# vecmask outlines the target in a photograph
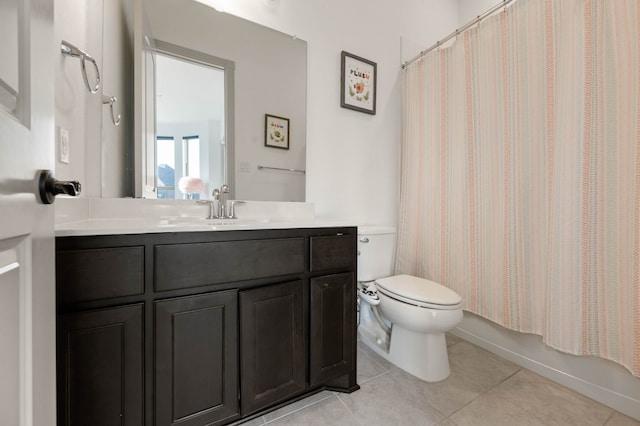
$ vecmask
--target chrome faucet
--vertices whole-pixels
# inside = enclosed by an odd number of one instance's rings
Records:
[[[245,201],[235,200],[230,200],[230,206],[227,214],[227,207],[229,190],[229,186],[225,184],[219,189],[215,188],[212,192],[212,200],[199,200],[197,203],[209,205],[209,214],[207,219],[237,219],[235,211],[235,205],[245,203]]]
[[[220,191],[220,197],[218,205],[218,218],[227,218],[226,210],[227,206],[227,202],[229,191],[229,186],[225,184],[221,186]]]

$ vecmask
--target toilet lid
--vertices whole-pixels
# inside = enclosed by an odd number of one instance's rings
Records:
[[[400,299],[405,299],[409,303],[413,303],[420,306],[426,305],[430,307],[446,309],[451,309],[458,306],[462,300],[461,296],[454,291],[438,283],[421,278],[408,275],[399,275],[376,280],[376,286],[382,293],[386,293],[390,296]]]

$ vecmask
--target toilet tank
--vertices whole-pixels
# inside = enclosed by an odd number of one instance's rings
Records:
[[[372,281],[376,279],[391,276],[393,272],[393,268],[395,251],[395,228],[387,226],[358,226],[358,233],[357,281]]]

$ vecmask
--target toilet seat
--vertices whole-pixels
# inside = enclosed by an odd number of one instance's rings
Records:
[[[406,275],[400,275],[379,279],[375,281],[378,291],[389,297],[405,303],[424,308],[443,310],[452,310],[459,309],[462,301],[461,296],[454,291],[438,283],[414,276]]]

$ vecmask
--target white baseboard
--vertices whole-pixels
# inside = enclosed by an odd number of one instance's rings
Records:
[[[578,392],[635,419],[640,420],[640,378],[634,377],[623,367],[610,361],[593,357],[581,357],[559,352],[543,344],[540,336],[511,331],[485,319],[465,311],[463,321],[451,333],[508,360]]]

